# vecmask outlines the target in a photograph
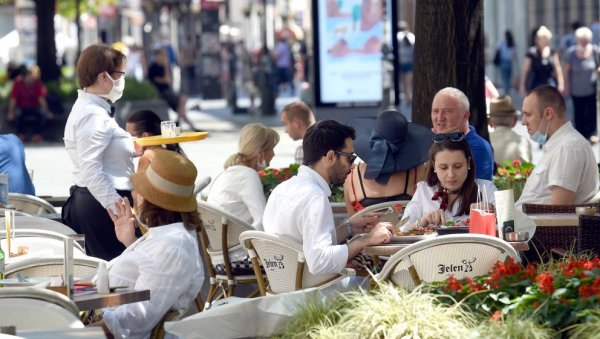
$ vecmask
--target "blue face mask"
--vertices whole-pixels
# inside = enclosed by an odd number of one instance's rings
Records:
[[[549,121],[548,121],[545,133],[543,135],[540,130],[542,125],[540,122],[540,128],[529,138],[535,142],[541,145],[542,146],[546,144],[547,140],[547,135],[549,127]],[[544,120],[546,119],[542,119],[542,123]]]

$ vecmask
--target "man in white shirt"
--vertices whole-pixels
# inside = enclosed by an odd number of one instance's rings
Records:
[[[285,127],[285,131],[294,141],[301,140],[309,127],[315,123],[315,118],[313,113],[309,107],[302,101],[294,101],[284,107],[281,113],[281,120]],[[302,145],[299,145],[296,150],[294,158],[296,163],[302,164],[303,160],[303,152]]]
[[[565,100],[559,91],[551,86],[543,86],[535,89],[525,97],[523,104],[523,116],[522,123],[527,127],[530,138],[543,146],[543,155],[527,181],[522,194],[516,205],[520,209],[523,203],[530,203],[560,205],[578,204],[590,201],[598,191],[599,183],[597,163],[590,144],[585,138],[574,129],[565,114],[566,109]]]
[[[354,129],[332,120],[326,120],[310,126],[304,136],[303,144],[304,154],[304,165],[299,168],[298,175],[277,186],[269,197],[263,217],[264,232],[287,236],[302,244],[309,272],[316,275],[342,272],[347,261],[361,252],[364,247],[390,241],[393,227],[390,223],[373,223],[377,219],[365,218],[350,223],[336,231],[332,210],[328,198],[331,194],[329,183],[338,184],[343,183],[356,156],[353,150]],[[339,244],[341,240],[360,232],[368,232],[366,235],[348,244]]]

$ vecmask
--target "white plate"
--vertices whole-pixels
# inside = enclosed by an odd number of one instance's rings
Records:
[[[0,285],[7,286],[7,287],[11,286],[15,287],[32,286],[43,283],[46,283],[50,281],[49,277],[28,277],[26,282],[21,282],[16,278],[8,278],[0,280]]]

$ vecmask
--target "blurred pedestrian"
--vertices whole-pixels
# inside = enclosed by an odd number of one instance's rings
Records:
[[[522,71],[520,76],[519,87],[519,92],[521,96],[525,96],[529,92],[538,86],[549,85],[556,87],[562,93],[564,90],[563,74],[558,53],[551,46],[552,33],[547,27],[541,26],[537,31],[535,37],[535,45],[529,48],[523,63]]]
[[[499,57],[499,64],[498,66],[500,70],[502,80],[503,92],[504,95],[510,95],[511,86],[512,80],[513,66],[516,61],[516,46],[514,40],[513,34],[510,30],[506,30],[504,39],[498,42],[497,49]]]
[[[412,100],[413,64],[414,64],[414,53],[415,35],[409,31],[408,24],[404,21],[400,21],[399,26],[398,38],[399,50],[399,60],[400,64],[399,68],[401,83],[401,89],[404,102],[410,107]]]
[[[599,47],[591,44],[592,38],[592,31],[586,27],[580,27],[575,31],[576,45],[567,50],[564,68],[565,80],[565,97],[571,96],[573,102],[574,112],[575,128],[587,139],[594,143],[598,142],[598,138],[596,135],[597,110],[596,103],[596,91],[597,71],[600,70],[599,65],[600,50]]]
[[[288,86],[292,94],[294,93],[295,89],[293,75],[293,68],[294,62],[292,50],[287,41],[287,32],[284,31],[279,33],[277,37],[277,42],[274,49],[274,55],[277,78],[278,94],[279,92],[279,87],[282,85]]]
[[[89,46],[82,52],[77,65],[77,77],[82,90],[78,90],[78,98],[73,106],[66,123],[64,135],[65,148],[72,164],[73,185],[70,189],[70,196],[62,209],[62,217],[65,223],[78,233],[86,235],[86,251],[88,255],[108,260],[115,258],[126,248],[116,237],[115,228],[107,210],[113,208],[116,202],[126,197],[132,202],[130,177],[134,170],[133,157],[135,153],[132,136],[119,126],[112,116],[114,103],[121,98],[125,87],[125,73],[126,55],[106,45],[96,44]]]
[[[35,189],[25,163],[25,155],[23,143],[15,134],[0,134],[0,173],[7,174],[8,176],[8,182],[9,192],[35,195]]]
[[[31,139],[34,142],[43,142],[42,134],[44,130],[45,123],[47,118],[51,118],[52,116],[48,109],[48,104],[46,100],[47,91],[46,87],[39,78],[39,69],[37,65],[25,70],[24,74],[17,77],[14,81],[10,96],[7,119],[10,122],[15,121],[17,131],[19,138],[23,141],[28,140],[27,132],[30,125],[32,134]],[[19,114],[15,114],[18,108]]]
[[[160,48],[154,51],[154,60],[149,68],[148,75],[150,82],[154,84],[160,95],[167,103],[172,110],[176,112],[178,116],[177,122],[178,126],[180,123],[180,119],[189,125],[192,130],[199,131],[188,118],[186,112],[186,104],[187,98],[181,95],[177,95],[173,90],[172,85],[172,81],[167,54],[165,49]]]
[[[490,140],[494,153],[494,159],[497,164],[501,164],[505,161],[512,161],[517,159],[523,162],[532,162],[532,149],[531,144],[527,138],[525,138],[512,130],[516,124],[518,119],[518,113],[512,104],[511,97],[506,95],[492,99],[490,103],[490,113],[489,122],[490,126],[494,128],[494,131],[490,133]]]

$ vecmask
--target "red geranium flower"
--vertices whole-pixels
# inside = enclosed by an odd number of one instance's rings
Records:
[[[554,279],[550,272],[547,272],[543,273],[537,274],[536,281],[542,292],[548,294],[552,294],[554,291],[554,285],[553,287]]]

